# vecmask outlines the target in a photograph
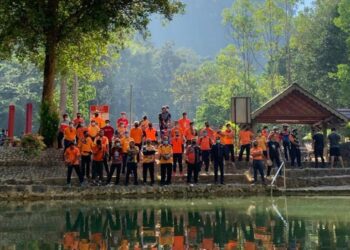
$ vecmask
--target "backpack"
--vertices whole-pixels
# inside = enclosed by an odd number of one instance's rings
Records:
[[[186,159],[186,161],[190,164],[195,164],[196,160],[196,155],[195,148],[191,146],[187,148]]]

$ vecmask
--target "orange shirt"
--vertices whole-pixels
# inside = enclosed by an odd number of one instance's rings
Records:
[[[65,158],[65,161],[70,165],[79,165],[80,150],[79,152],[79,150],[75,145],[73,149],[70,147],[67,148],[64,154]]]
[[[160,164],[171,163],[173,163],[173,153],[172,146],[170,145],[162,145],[158,147],[158,152],[160,156]],[[163,157],[161,157],[166,155],[170,156],[168,157],[170,158],[166,159]]]
[[[185,250],[185,237],[181,235],[182,236],[174,236],[173,250]]]
[[[81,154],[81,155],[85,156],[89,155],[92,151],[92,148],[94,144],[93,143],[91,138],[89,137],[88,136],[85,140],[85,138],[79,141],[78,147],[79,147]]]
[[[64,139],[70,141],[74,141],[76,138],[76,129],[74,128],[67,127],[64,131]]]
[[[73,121],[74,126],[77,126],[79,123],[82,124],[84,123],[84,119],[80,117],[81,118],[75,118]]]
[[[196,135],[196,131],[193,127],[193,129],[190,128],[186,130],[185,135],[186,140],[189,140],[187,141],[194,139]]]
[[[234,144],[234,135],[235,135],[233,130],[225,130],[224,133],[225,137],[224,140],[224,144],[226,145],[230,145]]]
[[[212,238],[203,238],[202,243],[202,249],[205,249],[210,250],[214,249],[214,239]]]
[[[93,138],[97,136],[100,129],[97,125],[93,126],[90,125],[88,128],[88,133],[92,138],[93,136]]]
[[[157,130],[153,128],[149,129],[151,128],[147,128],[145,131],[145,135],[146,139],[150,139],[152,141],[157,141]]]
[[[97,140],[101,140],[103,146],[106,147],[108,146],[109,142],[108,138],[105,136],[104,135],[101,139],[101,136],[98,135],[95,139],[94,142],[96,145]]]
[[[243,145],[245,145],[250,144],[253,137],[253,133],[249,130],[248,131],[246,130],[241,130],[239,133],[240,144]]]
[[[210,150],[212,145],[212,141],[211,141],[210,137],[206,136],[207,137],[203,137],[199,138],[198,143],[200,147],[201,150]]]
[[[183,141],[182,137],[173,137],[171,141],[173,148],[173,153],[176,154],[182,154],[183,152],[183,145],[184,141]]]
[[[257,136],[256,139],[257,143],[258,141],[258,146],[262,148],[263,151],[266,151],[267,149],[267,141],[265,136],[261,135],[262,136]]]
[[[95,144],[92,148],[93,156],[93,160],[96,161],[103,161],[106,150],[103,146],[100,148],[96,145]]]
[[[263,160],[263,150],[262,148],[258,146],[259,147],[252,147],[250,152],[253,158],[253,160]]]
[[[208,128],[203,128],[201,131],[202,134],[204,132],[202,131],[207,131],[207,135],[209,136],[211,140],[215,140],[216,132],[212,129],[210,127]]]
[[[84,132],[89,130],[85,127],[80,127],[76,129],[77,136],[79,140],[83,139],[84,137]]]
[[[100,117],[95,117],[90,120],[95,121],[99,128],[103,128],[105,125],[105,121]]]
[[[140,144],[142,143],[143,131],[140,127],[136,128],[132,128],[130,131],[130,137],[134,140],[136,144]]]
[[[129,148],[129,145],[130,141],[134,140],[130,137],[125,137],[121,139],[121,143],[122,151],[123,153],[127,153]]]
[[[147,129],[150,122],[150,121],[146,119],[147,120],[143,120],[140,122],[140,126],[143,131],[145,131]]]
[[[182,118],[178,120],[179,125],[182,130],[182,131],[186,131],[190,126],[190,121],[191,123],[190,119],[186,118],[187,119]]]

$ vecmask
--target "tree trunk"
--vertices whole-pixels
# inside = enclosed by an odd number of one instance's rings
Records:
[[[79,105],[78,100],[78,96],[79,82],[77,74],[75,72],[74,77],[72,89],[72,93],[73,109],[73,116],[75,116],[78,111],[78,107]]]
[[[62,116],[66,111],[67,99],[67,82],[66,77],[65,75],[61,75],[60,88],[60,103],[59,110],[61,118]]]

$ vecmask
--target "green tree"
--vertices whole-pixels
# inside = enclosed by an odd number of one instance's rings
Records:
[[[42,94],[42,103],[49,105],[53,105],[54,89],[54,85],[59,48],[62,45],[67,46],[70,44],[79,44],[86,34],[95,33],[102,37],[108,38],[110,33],[123,28],[129,29],[130,28],[140,31],[145,31],[150,19],[149,18],[150,14],[158,13],[168,19],[172,19],[173,15],[179,12],[183,9],[183,4],[176,0],[126,1],[109,0],[101,1],[55,0],[40,1],[38,0],[20,0],[16,1],[8,0],[2,0],[0,3],[0,35],[2,55],[8,55],[14,54],[20,56],[34,56],[43,51],[44,57],[43,89]]]

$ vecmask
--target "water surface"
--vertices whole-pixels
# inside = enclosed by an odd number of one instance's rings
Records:
[[[350,198],[343,197],[331,198],[333,197],[306,198],[302,197],[276,198],[248,197],[250,198],[239,198],[200,200],[148,200],[96,201],[85,202],[81,201],[59,202],[10,203],[0,202],[0,250],[38,249],[77,249],[81,250],[104,249],[253,249],[350,249],[350,215],[349,210]]]

